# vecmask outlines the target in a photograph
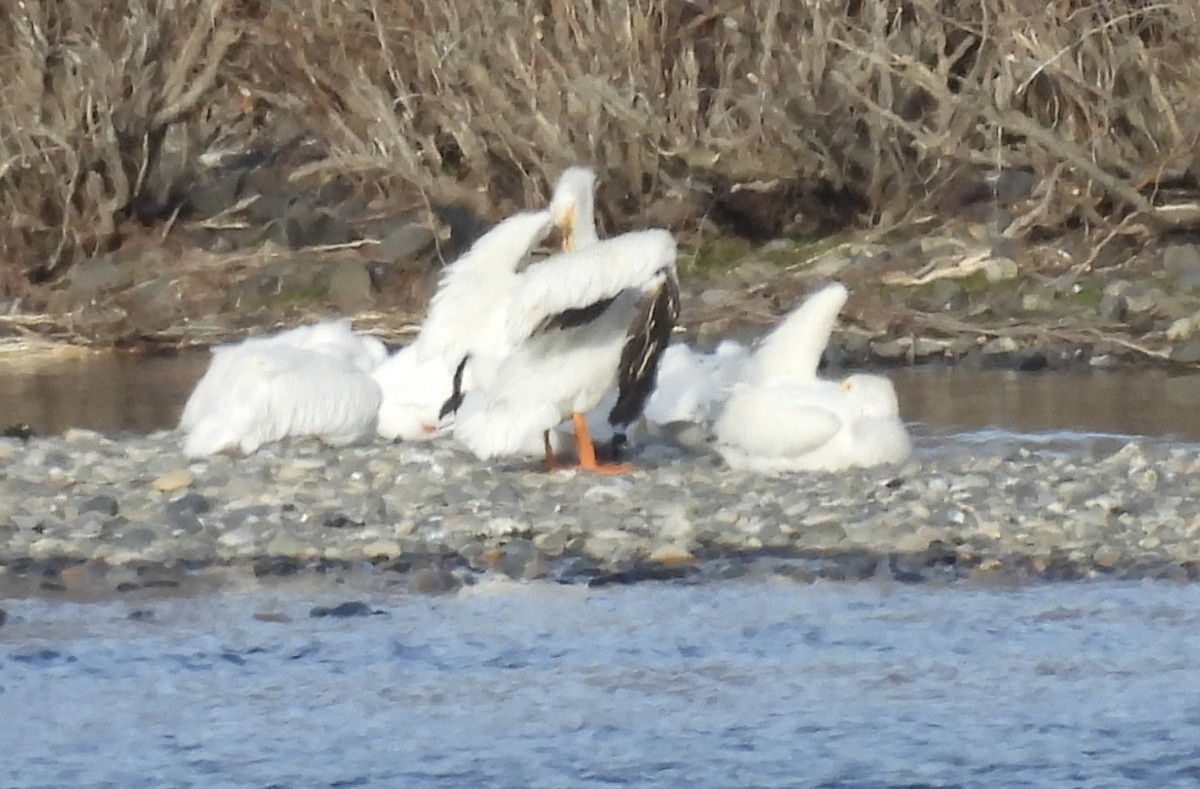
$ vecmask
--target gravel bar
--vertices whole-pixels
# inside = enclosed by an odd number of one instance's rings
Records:
[[[713,452],[653,443],[640,449],[637,470],[620,478],[540,470],[532,460],[485,465],[448,443],[372,445],[334,449],[309,440],[272,445],[247,458],[219,456],[190,463],[181,455],[177,433],[111,436],[74,429],[61,436],[0,440],[0,580],[33,579],[45,589],[64,589],[84,578],[118,590],[182,584],[187,577],[229,567],[259,576],[358,570],[383,575],[416,592],[450,591],[490,575],[596,585],[658,579],[730,578],[767,571],[799,580],[889,578],[903,582],[933,582],[965,578],[1011,580],[1115,577],[1193,579],[1200,571],[1200,455],[1194,447],[1150,441],[1113,444],[1115,449],[982,446],[962,450],[922,449],[903,466],[839,473],[766,477],[729,470]]]

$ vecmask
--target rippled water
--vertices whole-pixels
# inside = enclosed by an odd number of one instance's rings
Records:
[[[943,587],[738,581],[596,589],[489,581],[449,597],[405,596],[358,579],[339,587],[316,580],[166,599],[127,597],[85,604],[38,599],[0,599],[8,621],[0,626],[0,786],[399,786],[470,787],[893,786],[1200,786],[1200,585],[1087,583],[992,589],[961,583]],[[890,371],[922,451],[971,451],[973,445],[1103,442],[1125,434],[1200,441],[1198,405],[1171,393],[1162,373],[1023,374],[936,369]],[[0,427],[22,421],[47,434],[78,426],[107,431],[148,431],[173,424],[208,355],[188,354],[174,358],[100,356],[36,365],[0,363]],[[313,606],[365,599],[375,614],[350,618],[310,617]]]
[[[0,729],[6,786],[431,786],[436,787],[739,786],[1196,786],[1200,771],[1200,587],[1164,583],[1041,585],[1015,589],[897,587],[756,581],[600,589],[495,582],[438,598],[367,593],[374,615],[343,619],[309,617],[313,602],[346,600],[353,591],[252,592],[170,600],[69,604],[38,600],[8,601],[9,623],[0,628]]]

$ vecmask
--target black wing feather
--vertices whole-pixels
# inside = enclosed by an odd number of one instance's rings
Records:
[[[439,421],[445,418],[448,414],[455,413],[461,405],[465,395],[462,389],[462,382],[464,370],[470,356],[466,355],[458,365],[453,376],[452,387],[452,393],[443,404],[439,411],[438,417]]]
[[[666,271],[663,282],[656,291],[644,297],[639,305],[639,313],[623,346],[618,375],[618,398],[609,414],[608,420],[619,435],[640,416],[655,386],[659,362],[670,341],[672,331],[678,320],[680,309],[680,293],[678,279],[673,271]]]
[[[616,299],[616,295],[593,303],[583,307],[573,308],[551,315],[539,324],[534,334],[546,333],[553,330],[565,330],[579,327],[587,324],[597,319]]]

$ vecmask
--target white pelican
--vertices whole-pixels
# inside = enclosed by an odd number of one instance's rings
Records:
[[[595,218],[595,198],[596,174],[591,168],[577,165],[568,168],[560,174],[549,207],[553,221],[560,232],[563,251],[575,251],[585,249],[599,241]],[[644,380],[638,393],[613,391],[584,416],[590,436],[609,444],[613,455],[617,455],[628,439],[628,434],[633,422],[641,413],[647,397],[654,388],[654,374]],[[573,421],[570,425],[559,425],[559,431],[574,430]],[[671,321],[673,326],[678,310],[676,303]]]
[[[562,246],[569,252],[585,248],[599,241],[595,221],[594,193],[596,181],[595,171],[583,166],[572,166],[562,172],[556,184],[549,207],[553,222],[562,234]]]
[[[678,314],[678,284],[675,270],[676,244],[668,230],[654,229],[631,232],[556,255],[531,266],[521,275],[509,301],[506,320],[507,339],[513,348],[481,387],[464,393],[454,429],[455,437],[482,459],[527,452],[544,436],[547,465],[553,467],[548,432],[569,415],[573,422],[579,468],[608,473],[625,471],[629,467],[598,463],[584,416],[615,388],[618,394],[609,419],[615,424],[629,424],[638,416],[653,385],[658,362]]]
[[[690,423],[698,425],[705,430],[711,430],[720,411],[735,385],[743,376],[750,358],[749,350],[739,342],[732,340],[722,340],[712,352],[707,354],[697,351],[683,343],[672,344],[664,353],[658,370],[657,384],[646,405],[643,415],[646,421],[657,428],[679,423]]]
[[[422,441],[431,439],[440,433],[443,427],[439,412],[451,393],[451,373],[441,358],[419,359],[419,344],[415,341],[400,349],[387,359],[371,374],[381,390],[382,397],[377,420],[377,435],[389,440]]]
[[[291,436],[315,436],[334,446],[361,440],[373,432],[381,393],[369,374],[386,356],[386,349],[378,339],[353,333],[347,320],[322,322],[272,335],[214,348],[212,362],[186,402],[179,428],[185,432],[184,454],[196,458],[236,447],[248,455],[265,443]]]
[[[453,377],[466,356],[472,358],[472,372],[476,379],[484,379],[509,350],[504,325],[505,305],[519,275],[517,270],[536,244],[545,238],[551,226],[550,212],[543,210],[516,214],[498,223],[445,269],[418,337],[382,364],[374,374],[384,393],[378,420],[378,434],[387,439],[424,440],[437,435],[444,426],[443,409],[453,393]],[[478,384],[473,378],[462,382],[462,388],[468,390]]]
[[[447,368],[447,398],[450,394],[451,378],[465,357],[471,356],[470,375],[462,384],[467,390],[488,378],[492,368],[512,349],[505,328],[510,298],[522,274],[518,270],[536,245],[545,238],[551,228],[551,214],[546,209],[515,214],[499,223],[445,270],[417,340],[419,361],[440,358]]]
[[[804,470],[833,470],[901,462],[911,453],[911,442],[901,420],[895,391],[890,381],[878,375],[854,374],[839,382],[817,378],[819,359],[847,294],[845,287],[835,283],[813,294],[766,337],[751,359],[745,379],[736,385],[715,426],[717,450],[731,467],[769,473]]]

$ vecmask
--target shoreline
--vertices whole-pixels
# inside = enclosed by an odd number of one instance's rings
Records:
[[[838,473],[766,477],[728,470],[712,452],[647,442],[633,459],[641,468],[622,478],[602,478],[570,472],[542,473],[533,461],[484,465],[448,444],[382,444],[332,449],[311,441],[289,441],[240,459],[221,456],[189,464],[179,453],[174,432],[115,438],[77,429],[57,438],[0,439],[0,457],[8,472],[0,481],[0,587],[58,595],[84,588],[118,591],[187,589],[204,578],[366,574],[412,592],[449,592],[494,573],[520,580],[596,585],[662,580],[693,582],[775,574],[799,582],[878,579],[907,583],[1016,583],[1108,577],[1192,581],[1200,574],[1200,459],[1192,447],[1151,440],[1125,441],[1119,449],[1027,447],[921,449],[904,465]]]
[[[849,231],[815,241],[783,238],[756,244],[729,235],[694,239],[680,251],[681,311],[678,337],[707,347],[726,337],[742,339],[763,334],[813,290],[835,279],[851,291],[831,342],[832,361],[857,365],[950,364],[1019,370],[1151,367],[1183,372],[1200,369],[1200,243],[1168,242],[1101,264],[1090,259],[1088,239],[1069,233],[1037,243],[1002,238],[990,224],[946,220],[941,224],[879,238],[870,231]],[[329,318],[349,318],[356,331],[372,334],[395,349],[417,333],[444,262],[429,255],[370,263],[343,250],[261,248],[244,252],[179,251],[189,263],[167,274],[155,274],[166,245],[139,246],[80,265],[60,283],[31,291],[27,299],[0,304],[0,364],[11,358],[111,349],[153,355],[185,352]],[[346,298],[344,278],[355,285],[355,298]]]

